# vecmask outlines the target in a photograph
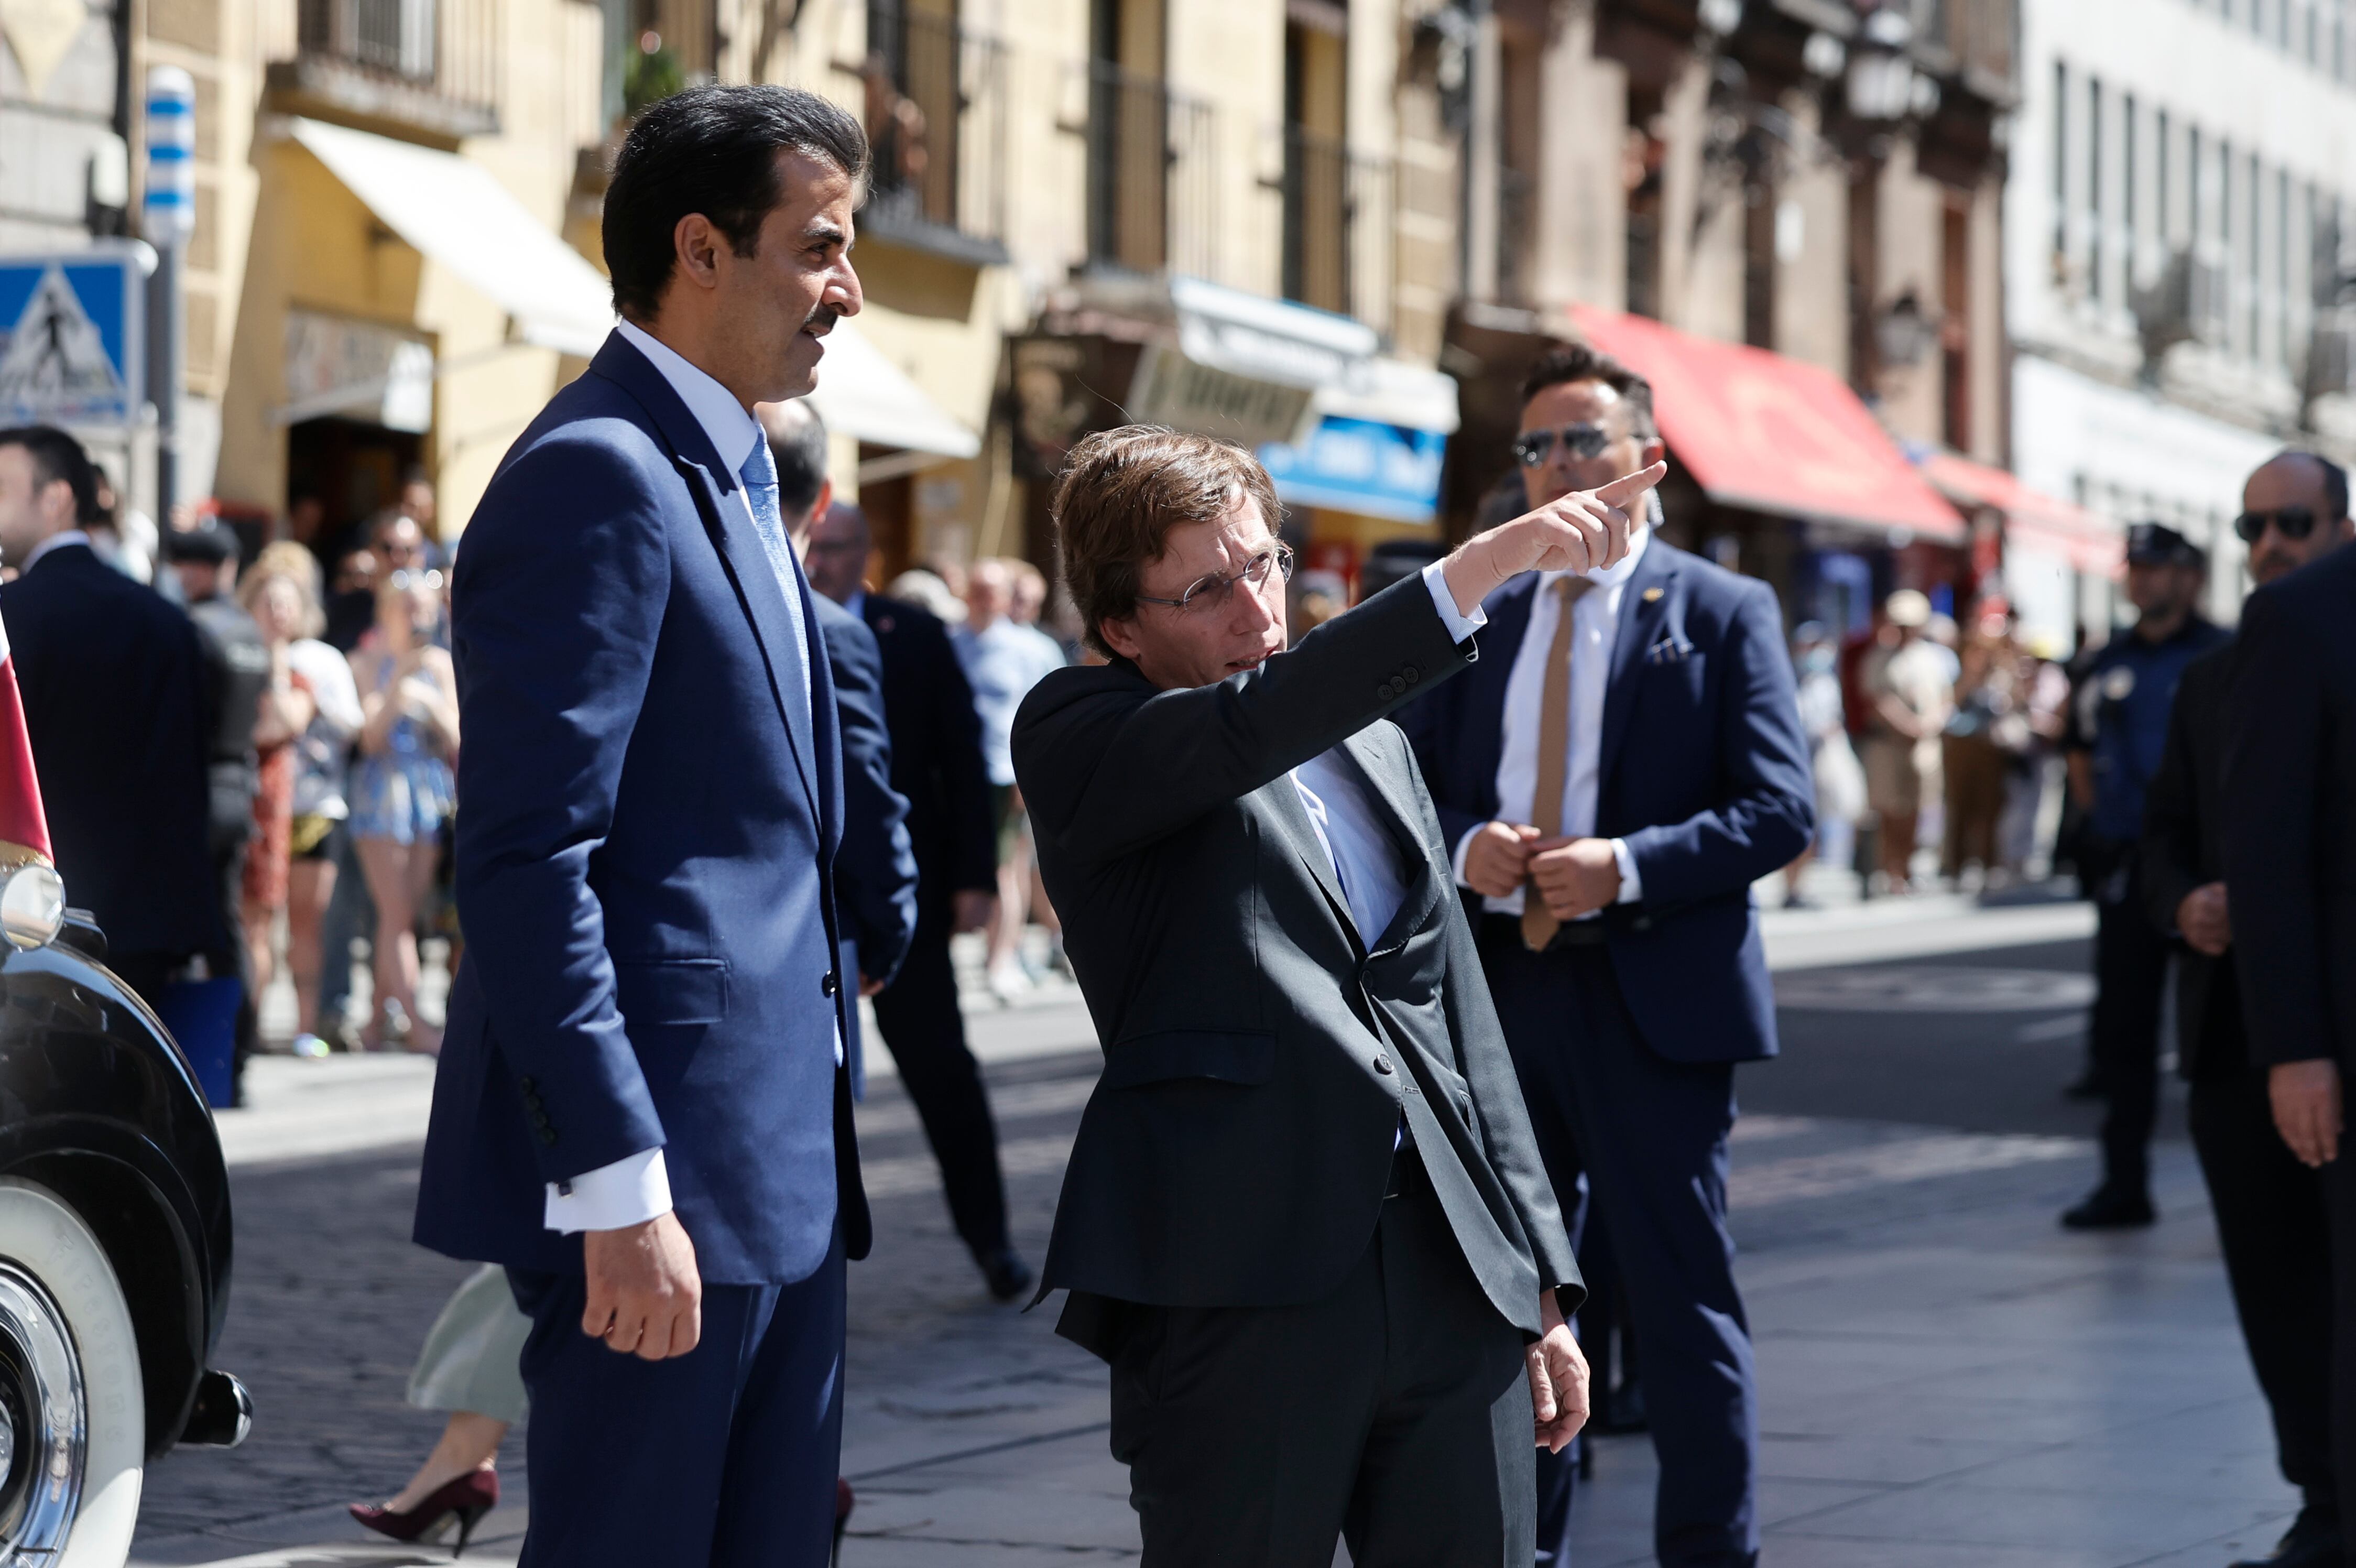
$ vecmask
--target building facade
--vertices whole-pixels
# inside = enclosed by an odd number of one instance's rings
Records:
[[[2241,546],[2230,530],[2246,472],[2284,444],[2312,446],[2344,462],[2356,456],[2356,403],[2350,401],[2356,252],[2348,243],[2356,175],[2356,9],[2339,0],[2029,0],[2021,17],[2024,103],[2013,148],[2017,173],[2008,196],[2015,458],[2022,478],[2123,522],[2152,518],[2177,527],[2212,552],[2211,610],[2229,620],[2248,586]],[[2119,613],[2110,585],[2052,553],[2017,553],[2007,571],[2017,597],[2044,618],[2103,634]]]

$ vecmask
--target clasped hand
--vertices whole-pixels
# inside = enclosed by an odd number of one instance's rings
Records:
[[[1621,885],[1619,864],[1609,840],[1598,838],[1542,838],[1535,827],[1494,822],[1475,830],[1465,857],[1465,884],[1487,897],[1505,897],[1526,884],[1532,885],[1556,919],[1567,921],[1595,913],[1618,900]]]

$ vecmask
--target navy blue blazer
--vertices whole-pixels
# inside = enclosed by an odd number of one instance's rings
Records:
[[[1595,833],[1625,841],[1642,883],[1643,900],[1607,910],[1608,948],[1622,993],[1647,1045],[1671,1061],[1712,1062],[1769,1058],[1778,1050],[1772,994],[1750,884],[1794,859],[1813,838],[1815,811],[1810,751],[1801,726],[1779,606],[1771,588],[1668,545],[1655,535],[1626,585],[1604,704]],[[1484,602],[1489,625],[1477,634],[1480,662],[1398,714],[1420,762],[1451,854],[1467,832],[1494,818],[1505,692],[1529,619],[1537,575],[1517,577]]]
[[[831,667],[843,760],[843,829],[835,864],[840,937],[858,950],[855,973],[887,982],[896,973],[912,940],[916,916],[916,869],[906,822],[909,802],[893,788],[893,744],[884,709],[883,662],[876,639],[862,620],[821,595],[810,596]]]
[[[811,637],[807,709],[787,606],[726,463],[658,370],[616,335],[509,449],[463,537],[455,564],[453,639],[463,722],[454,874],[467,949],[453,986],[422,1176],[415,1239],[450,1255],[547,1271],[580,1269],[580,1242],[543,1230],[544,1187],[659,1146],[703,1278],[723,1283],[791,1283],[819,1267],[839,1219],[849,1256],[863,1255],[870,1236],[837,1037],[849,1038],[851,987],[839,973],[833,858],[841,835],[841,769],[831,671],[821,637]],[[792,586],[815,630],[810,597],[798,570]]]
[[[908,800],[908,827],[920,876],[919,918],[945,928],[952,921],[955,892],[996,890],[997,843],[979,714],[971,688],[944,624],[933,613],[916,604],[871,594],[864,596],[861,613],[882,651],[884,711],[891,730],[893,784]]]
[[[86,545],[65,544],[48,552],[0,592],[36,770],[41,783],[55,858],[70,903],[91,910],[115,954],[178,957],[228,948],[220,889],[209,857],[208,734],[200,726],[207,676],[197,630],[184,611],[110,565]]]

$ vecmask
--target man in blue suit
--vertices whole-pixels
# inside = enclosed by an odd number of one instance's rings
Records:
[[[453,643],[466,728],[455,875],[469,947],[453,986],[416,1217],[417,1240],[449,1255],[501,1262],[534,1326],[520,1364],[534,1410],[528,1455],[534,1505],[524,1564],[823,1563],[832,1527],[841,1412],[845,1262],[869,1245],[844,1069],[850,989],[839,967],[834,855],[841,831],[841,768],[830,666],[782,521],[774,463],[751,408],[810,391],[832,322],[862,304],[848,252],[867,152],[858,124],[819,97],[776,87],[687,91],[645,112],[618,152],[604,209],[604,250],[622,320],[584,375],[561,392],[509,452],[464,536],[455,566]]]
[[[1480,950],[1546,1163],[1565,1214],[1581,1216],[1590,1195],[1610,1230],[1642,1356],[1645,1399],[1660,1466],[1655,1549],[1665,1568],[1719,1568],[1757,1560],[1756,1405],[1752,1361],[1726,1218],[1734,1063],[1775,1053],[1773,1001],[1749,885],[1798,855],[1814,832],[1813,785],[1779,608],[1772,590],[1676,549],[1644,529],[1612,569],[1520,578],[1489,598],[1479,663],[1403,714],[1479,931]],[[1526,379],[1517,455],[1533,507],[1647,466],[1663,455],[1647,381],[1585,346],[1548,353]],[[1539,1455],[1539,1561],[1564,1563],[1572,1475],[1567,1455]]]

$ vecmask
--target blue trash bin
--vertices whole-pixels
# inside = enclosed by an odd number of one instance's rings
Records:
[[[241,981],[234,975],[198,981],[177,981],[165,987],[157,1008],[158,1015],[186,1058],[209,1105],[218,1110],[231,1105],[234,1094],[237,1019],[242,998]]]

